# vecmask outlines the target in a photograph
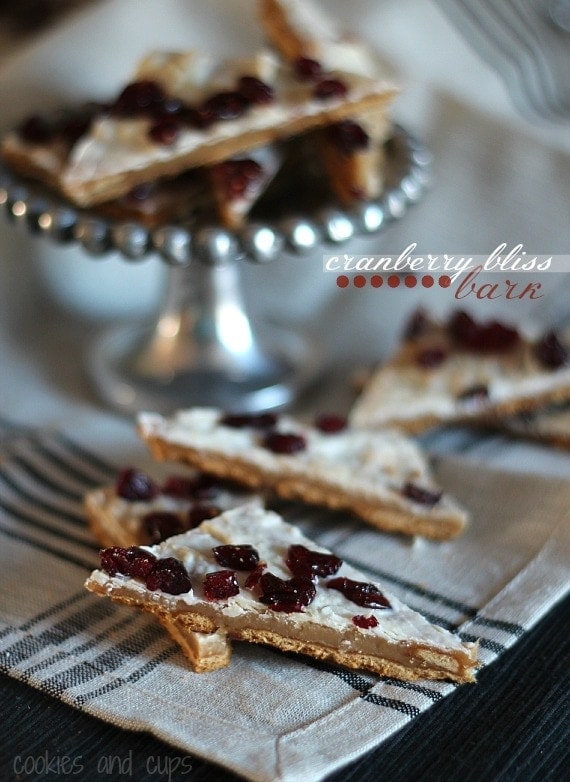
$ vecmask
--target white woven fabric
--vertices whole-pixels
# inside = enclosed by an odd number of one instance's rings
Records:
[[[236,644],[230,668],[202,676],[190,672],[180,651],[151,618],[88,594],[82,587],[87,574],[97,563],[97,547],[87,530],[81,509],[82,492],[113,477],[117,466],[61,435],[12,434],[4,440],[0,478],[0,591],[3,596],[0,648],[2,670],[91,714],[125,728],[146,730],[191,754],[212,760],[253,781],[318,780],[375,746],[455,688],[442,682],[408,683],[357,672],[252,645]],[[474,520],[464,537],[444,544],[384,535],[347,516],[283,503],[278,507],[288,520],[300,524],[306,534],[364,570],[433,621],[460,633],[466,639],[480,638],[480,659],[486,666],[521,637],[570,587],[570,482],[490,470],[475,459],[439,457],[435,468],[442,483],[471,509]],[[143,446],[133,447],[130,463],[149,465]],[[475,454],[482,443],[475,438],[470,450]],[[501,438],[494,438],[499,454]]]

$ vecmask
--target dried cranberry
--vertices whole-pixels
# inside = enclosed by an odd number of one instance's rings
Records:
[[[306,440],[303,436],[292,433],[274,432],[270,432],[263,438],[262,445],[269,450],[277,454],[292,455],[304,451],[307,446]]]
[[[208,127],[214,122],[216,118],[212,112],[207,108],[203,106],[199,106],[197,107],[185,107],[180,115],[181,119],[187,124],[197,129],[203,130]]]
[[[223,570],[206,574],[203,585],[204,595],[207,600],[214,600],[225,599],[237,595],[240,591],[235,572],[231,570]]]
[[[225,414],[220,420],[220,424],[234,428],[244,428],[249,427],[257,429],[267,429],[276,425],[278,419],[276,415],[272,413],[249,414]]]
[[[247,543],[242,545],[221,545],[213,548],[214,557],[221,566],[231,568],[242,571],[253,571],[259,563],[259,555],[256,549]]]
[[[345,97],[348,92],[347,86],[341,80],[334,78],[323,78],[316,86],[313,93],[315,98],[322,100],[327,100],[333,98],[340,98]]]
[[[437,346],[426,348],[417,353],[415,359],[417,364],[423,368],[427,369],[431,369],[441,365],[447,358],[447,352],[444,348]]]
[[[238,89],[239,93],[251,104],[264,104],[272,102],[275,98],[275,94],[273,88],[258,78],[251,76],[244,76],[239,79]]]
[[[183,475],[171,475],[173,476],[168,476],[161,488],[161,492],[166,495],[180,499],[190,499],[194,498],[195,484],[195,479],[191,477]]]
[[[148,131],[150,139],[155,143],[167,146],[174,144],[181,130],[181,124],[175,117],[162,117],[151,126]]]
[[[462,310],[453,315],[448,324],[449,332],[458,344],[465,349],[480,352],[499,352],[509,350],[517,345],[520,338],[517,330],[496,320],[485,323],[478,323],[469,315]]]
[[[294,64],[295,73],[298,78],[303,81],[315,81],[321,78],[323,71],[321,64],[316,60],[306,57],[298,57]]]
[[[568,361],[568,353],[566,349],[562,344],[554,331],[550,331],[535,345],[535,353],[540,363],[549,368],[557,368],[562,366]]]
[[[302,576],[313,579],[316,576],[328,576],[337,573],[342,564],[342,560],[334,555],[310,550],[299,544],[294,544],[289,547],[286,560],[286,564],[293,574],[297,576]]]
[[[119,573],[129,577],[145,579],[148,574],[153,568],[157,560],[153,554],[141,548],[133,546],[128,548],[114,547],[103,549],[100,553],[101,568],[110,575],[113,576]]]
[[[458,401],[463,402],[473,402],[477,403],[487,401],[489,398],[489,390],[487,384],[476,384],[467,388],[458,394],[457,397]]]
[[[255,161],[250,159],[244,159],[242,160],[229,160],[212,167],[212,173],[219,188],[223,189],[225,197],[230,200],[245,196],[251,188],[262,176],[263,170],[262,166]]]
[[[315,427],[320,431],[324,433],[336,433],[347,428],[348,423],[346,417],[341,415],[326,413],[319,413],[315,419]]]
[[[370,629],[375,627],[379,624],[377,618],[373,616],[354,615],[351,620],[354,625],[362,629]]]
[[[142,522],[143,528],[149,537],[150,541],[155,544],[175,535],[181,534],[186,528],[181,520],[176,514],[166,511],[153,511],[143,515]]]
[[[186,570],[182,562],[173,557],[169,557],[157,560],[152,569],[147,575],[145,580],[147,588],[152,591],[160,590],[166,593],[175,595],[189,592],[192,588],[190,579]]]
[[[124,116],[130,116],[146,113],[154,108],[165,99],[165,95],[161,85],[152,80],[141,80],[127,85],[122,91],[112,106],[111,109],[113,113]]]
[[[221,513],[221,509],[218,507],[209,503],[203,502],[197,502],[189,509],[187,517],[188,523],[190,528],[196,527],[205,520],[214,518]]]
[[[402,495],[413,501],[422,505],[433,506],[441,499],[442,493],[441,491],[434,491],[421,487],[416,484],[411,482],[407,482],[402,489]]]
[[[260,601],[266,604],[273,610],[287,613],[300,612],[314,600],[316,593],[316,588],[310,579],[302,577],[296,577],[286,580],[280,578],[271,573],[263,573],[257,582],[260,589]]]
[[[345,577],[339,577],[326,582],[326,586],[339,591],[349,600],[360,606],[374,608],[391,608],[390,603],[376,586],[371,583],[354,581]]]
[[[135,468],[125,467],[120,472],[116,484],[116,492],[118,496],[129,501],[145,501],[155,498],[159,492],[158,488],[152,479],[145,473]]]
[[[418,308],[412,315],[404,327],[403,334],[404,339],[415,339],[428,331],[430,324],[429,318],[424,310]]]
[[[327,136],[334,145],[345,155],[350,155],[360,150],[366,149],[369,145],[370,140],[368,135],[361,125],[351,120],[347,120],[330,125],[327,129]]]
[[[239,92],[233,91],[219,92],[205,101],[202,108],[216,120],[231,120],[239,117],[244,113],[248,106],[248,101]]]
[[[53,132],[53,128],[47,120],[38,115],[34,115],[29,117],[18,127],[17,132],[22,141],[32,144],[40,144],[48,142],[52,138]]]
[[[201,500],[212,499],[219,495],[221,488],[221,484],[219,480],[212,476],[205,474],[199,474],[194,481],[193,498]]]
[[[88,132],[92,122],[92,117],[79,115],[70,117],[57,126],[57,137],[70,146],[74,145],[78,140]]]
[[[248,576],[244,584],[245,587],[249,589],[254,589],[257,585],[263,573],[266,568],[266,563],[261,560],[252,572]]]

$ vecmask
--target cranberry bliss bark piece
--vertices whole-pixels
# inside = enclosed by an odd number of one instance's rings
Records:
[[[468,514],[435,484],[425,457],[414,442],[395,431],[373,431],[346,426],[344,419],[333,416],[320,416],[313,427],[288,417],[271,414],[253,415],[227,415],[215,408],[194,408],[179,412],[169,418],[150,413],[139,414],[138,431],[158,460],[177,460],[217,476],[233,480],[253,489],[266,491],[278,496],[351,512],[379,529],[440,539],[450,538],[462,532]]]
[[[386,77],[386,68],[363,43],[345,34],[334,21],[309,0],[258,0],[258,10],[261,24],[269,41],[284,58],[290,62],[301,80],[315,83],[324,81],[329,73],[340,68],[370,78]],[[350,204],[357,200],[374,198],[380,195],[383,185],[383,148],[391,127],[390,118],[385,106],[359,113],[338,123],[334,123],[318,133],[315,146],[318,155],[322,157],[332,189],[341,202]]]
[[[349,668],[359,668],[408,680],[427,679],[447,679],[457,682],[473,682],[477,660],[477,644],[463,643],[457,636],[431,623],[360,573],[303,536],[298,529],[284,522],[278,515],[254,505],[245,505],[227,512],[157,546],[131,549],[105,549],[101,556],[101,568],[90,575],[85,587],[98,594],[146,611],[195,632],[225,632],[228,637],[267,645],[331,661]]]
[[[570,366],[568,362],[568,350],[562,339],[552,331],[535,340],[528,340],[514,328],[498,321],[480,322],[463,311],[455,311],[444,324],[420,311],[414,315],[407,328],[403,343],[396,355],[374,372],[352,409],[350,420],[353,425],[365,427],[396,425],[415,433],[434,425],[453,422],[496,423],[516,413],[535,410],[547,404],[570,399]]]

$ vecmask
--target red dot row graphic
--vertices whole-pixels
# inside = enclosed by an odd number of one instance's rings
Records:
[[[370,276],[362,275],[356,275],[352,277],[352,285],[357,288],[363,288],[369,285],[374,288],[379,288],[385,284],[390,288],[398,288],[401,284],[406,288],[412,289],[419,285],[425,288],[431,288],[436,283],[436,279],[431,275],[423,275],[421,276],[409,275],[402,277],[398,275],[390,275],[385,278],[380,275],[375,274]],[[347,288],[351,283],[350,278],[346,275],[338,275],[336,281],[337,286],[341,288]],[[437,284],[442,288],[448,288],[451,284],[451,278],[447,275],[441,275],[437,280]]]

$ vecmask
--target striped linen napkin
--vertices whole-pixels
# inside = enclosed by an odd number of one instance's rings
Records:
[[[319,780],[368,751],[456,688],[444,682],[411,683],[354,671],[248,644],[236,644],[230,668],[201,676],[189,671],[178,648],[150,617],[96,598],[82,588],[86,575],[98,563],[97,547],[86,527],[80,499],[86,490],[113,479],[119,466],[111,449],[105,457],[59,433],[10,431],[0,441],[0,593],[3,599],[0,626],[0,658],[3,671],[81,710],[123,728],[147,731],[188,753],[221,765],[252,781]],[[473,511],[473,523],[463,538],[443,544],[384,535],[346,516],[280,502],[278,509],[309,536],[374,577],[432,621],[459,633],[466,641],[479,638],[482,664],[488,665],[526,633],[567,592],[570,584],[570,483],[563,480],[489,469],[473,458],[437,456],[435,467],[440,481]],[[149,469],[145,448],[134,445],[130,463]],[[476,436],[471,449],[485,451],[489,441]],[[499,455],[501,438],[495,438],[492,449]],[[467,447],[460,437],[455,442],[456,451]]]

